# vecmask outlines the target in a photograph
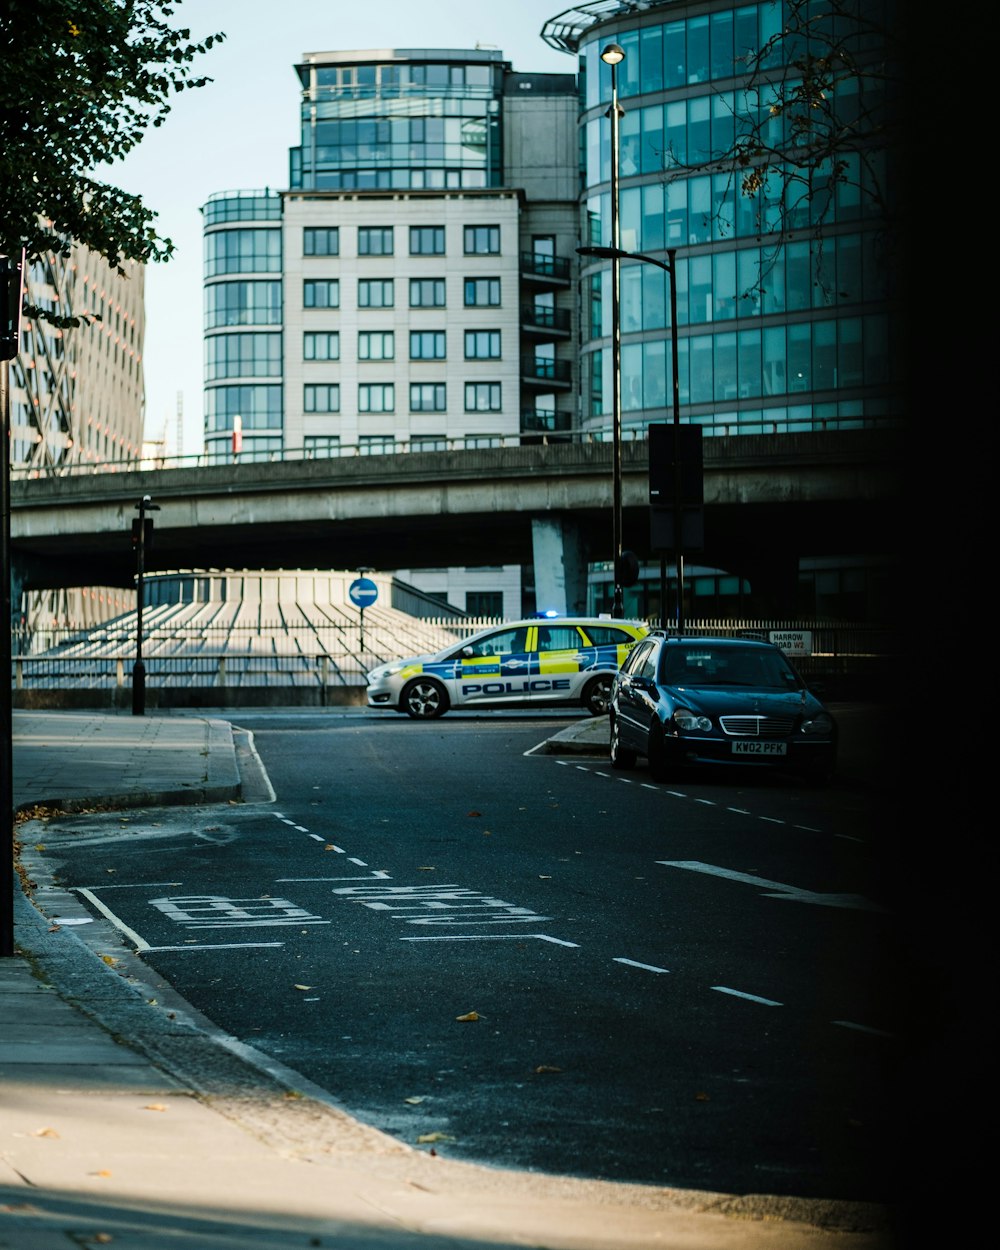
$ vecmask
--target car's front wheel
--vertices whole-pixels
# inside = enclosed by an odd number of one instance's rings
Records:
[[[582,697],[582,703],[585,709],[593,716],[607,715],[609,709],[612,680],[611,675],[603,675],[590,680],[584,689]]]
[[[617,717],[612,712],[610,727],[610,760],[612,768],[618,770],[632,768],[637,760],[636,752],[622,746],[620,739],[620,729]]]
[[[441,716],[447,711],[450,704],[447,692],[439,682],[429,678],[416,678],[404,688],[400,700],[401,708],[413,719],[431,719]]]

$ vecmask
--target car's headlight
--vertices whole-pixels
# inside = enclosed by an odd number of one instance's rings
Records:
[[[370,680],[381,680],[396,675],[406,666],[402,663],[398,663],[382,666],[374,669],[369,672],[368,676]]]
[[[688,732],[695,731],[707,732],[711,730],[712,726],[711,720],[688,709],[682,707],[675,709],[672,719],[680,731]]]
[[[834,728],[834,723],[830,715],[824,712],[820,712],[810,719],[804,721],[801,726],[801,733],[806,734],[815,734],[828,735],[832,733]]]

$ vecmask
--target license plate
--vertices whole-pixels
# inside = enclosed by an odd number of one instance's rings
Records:
[[[775,742],[753,740],[737,741],[732,743],[732,755],[752,755],[785,756],[787,749],[787,744],[783,742]]]

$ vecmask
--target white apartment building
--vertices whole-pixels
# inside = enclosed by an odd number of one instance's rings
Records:
[[[577,92],[575,75],[516,74],[496,50],[419,50],[307,53],[297,69],[301,84],[302,143],[291,152],[288,190],[218,192],[203,207],[205,237],[206,453],[218,461],[285,456],[385,455],[387,479],[405,453],[457,446],[495,446],[570,437],[577,424],[574,283],[578,235]],[[493,568],[486,550],[481,570],[390,570],[471,613],[515,617],[531,604],[530,569]]]

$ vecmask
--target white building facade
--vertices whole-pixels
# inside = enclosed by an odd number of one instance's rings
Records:
[[[218,193],[203,208],[205,236],[206,453],[215,460],[360,454],[386,456],[387,478],[409,451],[518,444],[574,436],[576,387],[577,99],[575,75],[517,75],[495,50],[426,50],[308,53],[297,68],[302,88],[302,142],[291,154],[288,190]],[[395,571],[471,613],[514,617],[533,604],[530,570],[491,567],[485,551],[482,571]]]

